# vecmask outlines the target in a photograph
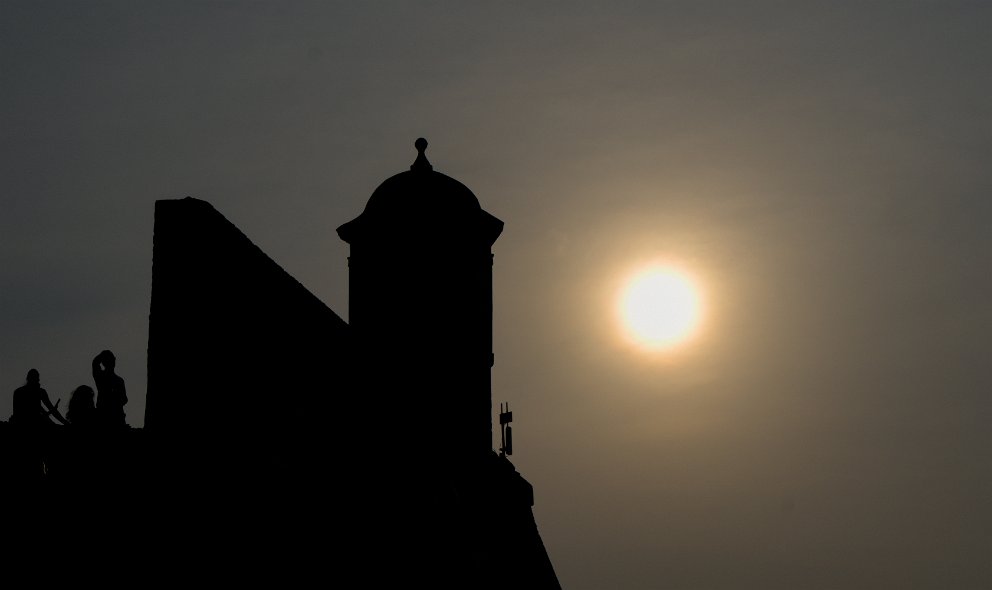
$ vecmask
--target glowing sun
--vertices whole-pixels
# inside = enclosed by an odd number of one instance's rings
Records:
[[[663,266],[654,266],[643,270],[631,278],[622,290],[619,307],[622,322],[630,338],[646,349],[655,350],[667,349],[686,340],[693,334],[699,323],[701,314],[701,303],[697,288],[686,275],[675,269]]]

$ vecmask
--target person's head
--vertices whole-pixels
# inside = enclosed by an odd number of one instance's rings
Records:
[[[95,406],[94,397],[95,399],[95,393],[93,389],[86,385],[81,385],[75,389],[72,393],[69,401],[67,417],[70,422],[84,420],[88,410],[92,411]]]
[[[37,370],[32,368],[28,372],[26,378],[28,384],[37,385],[40,381],[40,375]]]
[[[79,401],[76,403],[90,401],[91,403],[95,396],[94,390],[89,385],[81,385],[74,390],[71,395],[71,400],[74,402]]]
[[[102,363],[105,368],[112,371],[115,367],[116,358],[110,350],[103,350],[100,355],[102,358]]]
[[[71,395],[69,404],[70,410],[83,406],[94,406],[95,391],[87,385],[81,385],[74,390]]]

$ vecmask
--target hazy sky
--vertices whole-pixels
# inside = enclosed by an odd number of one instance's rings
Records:
[[[35,366],[53,399],[90,380],[90,359],[103,348],[113,349],[129,390],[128,421],[143,424],[154,200],[189,195],[209,201],[262,249],[343,317],[347,317],[347,247],[333,230],[358,215],[377,184],[413,163],[415,137],[427,136],[433,167],[465,183],[506,226],[496,245],[494,402],[510,401],[515,413],[515,465],[535,485],[537,521],[562,585],[569,590],[665,588],[690,590],[975,589],[992,587],[992,41],[992,4],[985,2],[320,2],[0,2],[0,419],[10,416],[11,393]],[[627,274],[663,258],[694,275],[705,295],[706,323],[692,343],[666,354],[645,354],[626,343],[616,321],[616,298]]]

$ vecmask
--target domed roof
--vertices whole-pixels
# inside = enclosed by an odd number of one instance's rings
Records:
[[[477,198],[465,185],[450,177],[434,171],[425,154],[427,143],[426,139],[420,138],[414,143],[419,155],[409,170],[395,175],[386,180],[374,191],[365,208],[365,214],[373,215],[395,213],[410,213],[412,209],[438,211],[480,210],[481,206]]]
[[[425,155],[427,141],[420,137],[415,143],[418,155],[410,170],[394,175],[380,184],[369,199],[363,212],[359,217],[339,227],[338,235],[349,244],[358,235],[378,230],[394,233],[402,227],[422,229],[463,226],[466,230],[477,226],[483,218],[494,218],[483,210],[477,197],[462,183],[448,176],[435,171]]]

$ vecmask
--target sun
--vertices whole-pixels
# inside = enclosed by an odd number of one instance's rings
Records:
[[[697,329],[701,316],[701,299],[697,288],[687,275],[672,267],[656,265],[640,271],[625,284],[620,296],[619,309],[622,323],[629,338],[645,349],[652,350],[663,350],[671,348],[687,340]]]

